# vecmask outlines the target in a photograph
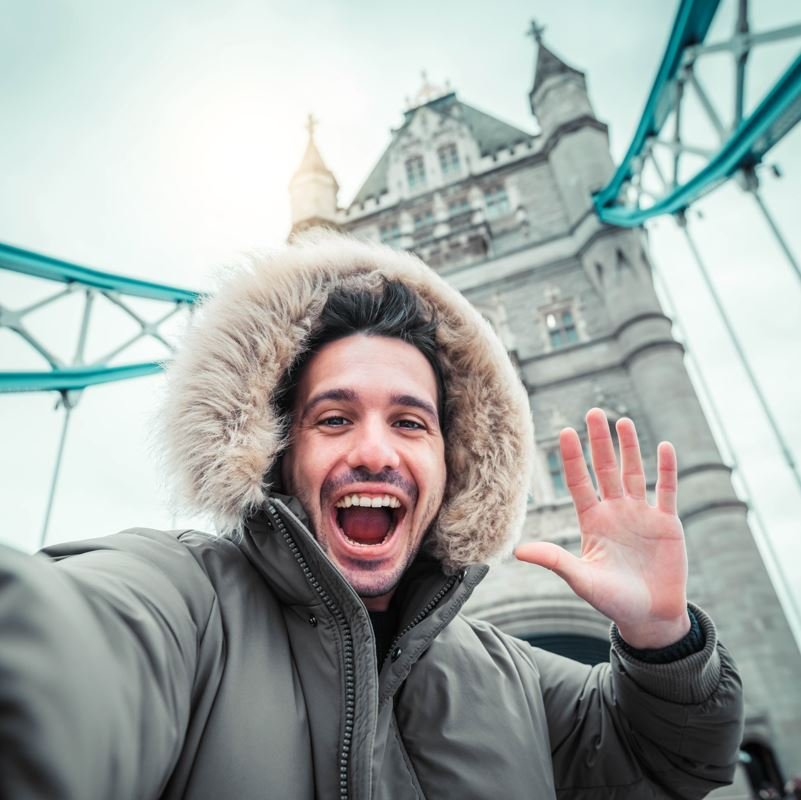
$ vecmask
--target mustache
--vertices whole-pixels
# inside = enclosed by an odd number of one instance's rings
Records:
[[[335,478],[327,479],[321,486],[321,498],[324,503],[330,500],[332,496],[348,485],[355,483],[379,483],[396,487],[415,505],[418,498],[418,491],[416,486],[396,471],[388,468],[376,473],[370,471],[364,468],[351,469],[346,473]]]

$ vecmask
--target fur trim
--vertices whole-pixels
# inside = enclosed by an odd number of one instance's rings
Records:
[[[304,235],[282,250],[257,258],[229,278],[217,294],[205,303],[169,369],[164,419],[168,469],[183,500],[194,510],[211,514],[221,531],[236,529],[265,501],[270,490],[267,477],[283,447],[282,426],[271,401],[275,387],[302,348],[332,289],[339,287],[376,290],[383,278],[400,280],[417,292],[426,311],[435,311],[439,321],[437,335],[446,386],[449,427],[446,444],[447,478],[445,498],[430,538],[430,549],[450,572],[510,550],[524,520],[534,434],[527,397],[504,348],[490,326],[463,296],[414,256],[380,245],[370,244],[342,235],[318,230]]]

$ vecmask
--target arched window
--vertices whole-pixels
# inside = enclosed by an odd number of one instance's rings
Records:
[[[455,144],[450,143],[443,146],[438,149],[438,156],[441,170],[443,177],[447,177],[455,175],[460,172],[460,162],[458,150]]]
[[[557,349],[577,343],[579,339],[572,307],[568,304],[563,307],[550,309],[544,313],[545,325],[551,350]]]
[[[773,789],[779,792],[782,797],[784,780],[773,750],[768,746],[758,741],[746,741],[741,745],[740,760],[744,767],[755,796],[759,797],[761,792]]]
[[[424,188],[426,185],[426,176],[424,160],[421,156],[414,156],[405,161],[406,174],[408,183],[410,189]]]
[[[391,221],[381,225],[379,229],[381,241],[385,243],[394,243],[400,238],[401,234],[399,224],[397,221]]]
[[[592,665],[609,662],[610,645],[609,641],[590,636],[578,634],[556,633],[552,634],[539,634],[522,637],[532,645],[548,651],[588,665]]]
[[[448,213],[450,217],[457,216],[471,211],[471,206],[467,196],[460,196],[448,202]]]
[[[413,220],[415,231],[432,226],[435,221],[434,215],[432,209],[428,208],[420,210],[413,215]]]
[[[486,216],[491,219],[510,213],[511,208],[508,196],[505,188],[501,185],[488,188],[484,192],[486,208]]]

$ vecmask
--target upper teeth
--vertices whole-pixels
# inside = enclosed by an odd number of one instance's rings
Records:
[[[367,507],[384,507],[399,508],[401,504],[398,499],[389,495],[377,496],[358,494],[351,494],[343,497],[335,503],[336,508],[347,508],[352,506]]]

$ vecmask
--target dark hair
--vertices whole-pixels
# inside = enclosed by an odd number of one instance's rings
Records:
[[[341,289],[334,290],[329,296],[318,321],[304,348],[284,376],[276,392],[275,399],[278,410],[288,422],[294,405],[295,390],[298,378],[312,357],[327,343],[355,334],[398,338],[416,347],[431,365],[437,383],[437,405],[441,429],[445,430],[445,387],[443,370],[438,358],[436,337],[437,319],[425,314],[415,293],[403,283],[387,280],[379,293]]]

